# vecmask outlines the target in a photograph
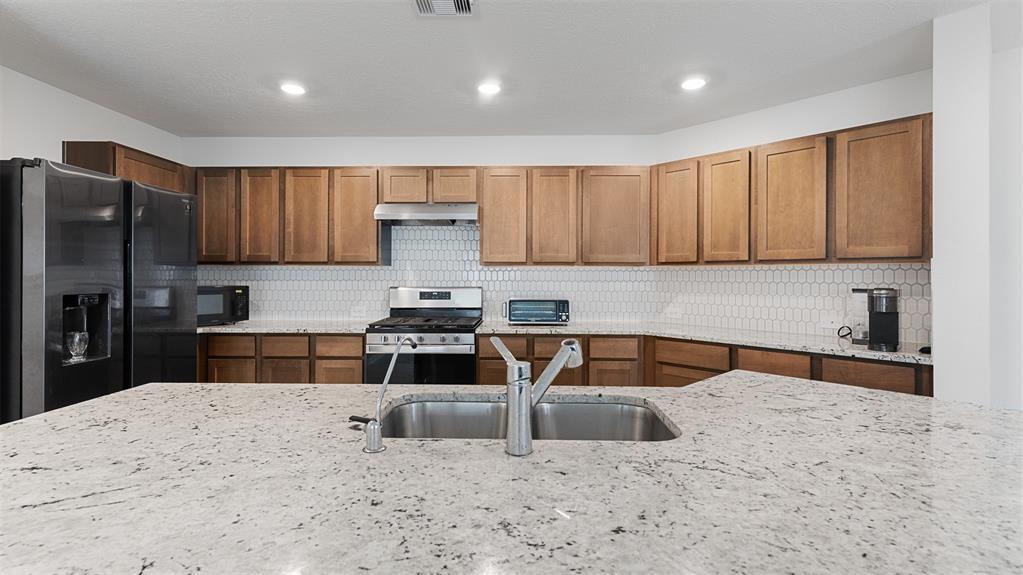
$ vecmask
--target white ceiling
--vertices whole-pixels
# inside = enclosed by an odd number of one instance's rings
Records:
[[[410,0],[319,1],[73,0],[56,1],[0,0],[0,64],[181,136],[345,136],[627,134],[658,133],[931,67],[931,18],[973,4],[974,0],[834,0],[656,1],[479,0],[475,17],[446,19],[417,17]],[[678,82],[690,73],[707,74],[710,83],[699,93],[681,93]],[[475,85],[487,78],[500,79],[505,91],[488,101],[480,98]],[[277,87],[284,78],[305,82],[310,93],[297,99],[284,96]]]

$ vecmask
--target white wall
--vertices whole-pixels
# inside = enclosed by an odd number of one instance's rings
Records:
[[[752,112],[661,134],[658,138],[656,154],[650,163],[658,163],[777,141],[930,112],[932,108],[931,95],[931,70],[925,70]]]
[[[19,157],[39,157],[59,161],[62,156],[62,140],[111,140],[180,162],[182,138],[91,102],[5,67],[0,67],[0,158]]]
[[[990,138],[991,194],[990,202],[991,288],[991,379],[991,405],[1023,409],[1023,337],[1020,332],[1023,321],[1023,197],[1023,80],[1023,49],[1017,48],[995,53],[992,57]]]

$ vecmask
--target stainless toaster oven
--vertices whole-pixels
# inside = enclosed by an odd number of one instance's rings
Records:
[[[506,312],[509,324],[531,324],[554,325],[564,325],[568,323],[570,318],[570,305],[568,300],[552,299],[516,299],[508,299]]]

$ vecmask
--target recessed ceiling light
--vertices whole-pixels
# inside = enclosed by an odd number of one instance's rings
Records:
[[[280,89],[287,94],[292,95],[302,95],[306,93],[306,88],[298,83],[290,82],[285,82],[280,85]]]
[[[485,82],[478,85],[478,90],[481,94],[488,95],[493,95],[499,93],[501,90],[501,85],[495,82]]]
[[[690,91],[698,90],[704,87],[707,82],[705,78],[701,77],[690,77],[681,82],[681,88],[685,90]]]

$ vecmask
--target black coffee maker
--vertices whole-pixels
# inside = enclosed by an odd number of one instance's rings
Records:
[[[894,288],[872,288],[867,291],[867,299],[869,323],[868,349],[889,352],[896,352],[899,347],[899,337],[898,290]]]

